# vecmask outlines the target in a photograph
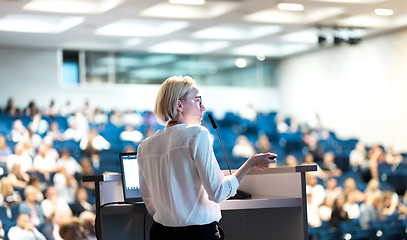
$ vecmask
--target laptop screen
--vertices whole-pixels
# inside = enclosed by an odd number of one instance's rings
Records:
[[[124,202],[142,202],[142,197],[140,192],[139,175],[139,169],[137,159],[137,155],[136,151],[131,153],[119,153],[121,175],[123,190]]]

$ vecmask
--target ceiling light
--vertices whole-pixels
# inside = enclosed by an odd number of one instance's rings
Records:
[[[379,9],[375,9],[375,13],[378,15],[389,16],[393,15],[393,10],[389,9],[383,9],[377,8]]]
[[[145,20],[123,19],[106,25],[95,30],[95,34],[100,35],[123,36],[139,36],[156,37],[161,36],[177,31],[186,27],[190,24],[185,21],[169,21],[161,22],[163,21]]]
[[[222,25],[215,26],[200,30],[192,34],[192,38],[209,39],[216,39],[239,40],[246,40],[259,38],[264,36],[273,34],[282,31],[282,27],[280,26],[266,25],[268,26],[262,25],[252,26],[248,25],[228,24],[220,24]]]
[[[168,2],[160,3],[152,6],[140,11],[138,14],[141,16],[159,18],[165,18],[188,19],[210,19],[215,18],[230,12],[238,7],[239,3],[236,1],[212,1],[200,6],[194,5],[176,4],[172,4]]]
[[[0,19],[0,31],[24,32],[43,33],[59,33],[71,28],[83,22],[85,18],[81,17],[70,17],[50,16],[28,15],[18,15],[10,14]]]
[[[231,44],[227,41],[208,41],[204,42],[200,41],[199,42],[195,41],[185,41],[187,40],[180,41],[176,41],[175,40],[171,41],[163,42],[153,46],[148,49],[151,52],[165,53],[186,54],[201,54],[210,52],[224,48],[229,46]]]
[[[244,59],[240,58],[236,60],[235,63],[238,68],[244,68],[246,65],[246,61]]]
[[[33,0],[26,4],[21,8],[24,10],[35,11],[48,12],[71,13],[96,14],[103,13],[112,9],[116,7],[126,0],[117,0],[113,1],[109,0],[89,1],[79,0],[57,0],[59,1],[51,0]]]
[[[265,55],[263,54],[259,54],[261,53],[257,54],[256,58],[260,61],[264,61],[265,59]]]
[[[302,4],[288,3],[281,3],[277,5],[280,10],[293,11],[302,11],[304,10],[304,6]]]
[[[201,5],[205,4],[205,0],[169,0],[170,3],[176,4],[180,4],[195,5]]]

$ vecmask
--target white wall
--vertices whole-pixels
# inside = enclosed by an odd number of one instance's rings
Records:
[[[302,122],[306,121],[319,112],[323,126],[335,132],[340,138],[358,138],[369,145],[377,143],[382,144],[386,147],[392,143],[396,151],[407,152],[407,34],[407,30],[385,36],[369,39],[356,46],[345,45],[286,59],[281,62],[279,68],[279,88],[281,96],[281,109],[283,113],[297,118]]]
[[[59,83],[58,78],[57,49],[18,49],[14,48],[0,47],[0,109],[5,106],[8,98],[11,97],[15,100],[17,106],[24,109],[28,104],[30,100],[35,100],[38,106],[42,108],[48,105],[51,99],[55,99],[56,105],[59,106],[65,104],[68,99],[71,100],[72,105],[78,108],[82,107],[87,98],[93,107],[99,107],[105,110],[109,110],[117,108],[124,110],[130,108],[140,111],[149,110],[153,110],[155,99],[159,86],[157,85],[98,85],[76,86],[63,86]],[[232,111],[236,112],[243,106],[251,104],[257,109],[265,112],[272,111],[278,111],[280,105],[278,92],[276,88],[269,88],[207,87],[203,86],[198,88],[200,89],[203,99],[204,104],[207,109],[214,112],[215,117],[222,117],[225,111]]]

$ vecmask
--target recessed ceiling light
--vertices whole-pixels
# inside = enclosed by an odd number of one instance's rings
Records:
[[[231,44],[227,41],[204,41],[206,42],[198,41],[189,41],[185,40],[181,41],[177,41],[169,41],[160,43],[149,48],[149,52],[169,53],[184,54],[195,54],[206,53],[221,49],[229,46]]]
[[[83,22],[85,18],[81,17],[70,17],[50,16],[28,15],[18,15],[10,14],[0,19],[0,31],[24,32],[41,33],[59,33],[71,28]]]
[[[34,0],[30,1],[22,7],[24,11],[25,10],[34,11],[49,12],[72,13],[97,14],[105,12],[110,10],[116,7],[126,0],[113,0],[115,1],[107,0],[92,1],[86,0],[57,0],[59,1],[51,0]]]
[[[293,11],[302,11],[304,10],[304,6],[302,4],[288,3],[281,3],[277,5],[280,10]]]
[[[169,0],[170,3],[176,4],[180,4],[195,5],[201,5],[205,4],[205,0]]]
[[[95,30],[95,34],[98,35],[124,36],[141,36],[154,37],[161,36],[177,31],[186,27],[190,24],[185,21],[164,21],[166,22],[151,20],[144,20],[126,19],[122,19],[115,22],[106,25]]]
[[[247,64],[245,60],[241,58],[240,58],[236,60],[235,63],[238,68],[244,68],[246,65]]]
[[[257,54],[256,58],[260,61],[264,61],[265,59],[265,55],[263,54],[259,54],[261,53]]]
[[[251,26],[249,25],[227,24],[221,24],[221,25],[209,27],[210,28],[203,29],[192,34],[193,38],[208,39],[224,39],[233,40],[254,39],[259,38],[264,36],[273,34],[282,31],[282,26],[264,25]]]
[[[383,9],[377,8],[379,9],[375,9],[375,13],[378,15],[389,16],[393,15],[393,10],[389,9]]]
[[[210,1],[205,4],[200,6],[194,5],[176,4],[172,4],[168,2],[160,3],[147,8],[139,12],[139,16],[142,16],[158,18],[165,18],[188,19],[210,19],[218,17],[227,13],[233,10],[238,7],[239,3],[236,1]]]

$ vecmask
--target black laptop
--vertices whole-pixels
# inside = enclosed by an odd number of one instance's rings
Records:
[[[121,175],[123,190],[124,201],[130,203],[138,202],[142,202],[142,197],[140,192],[139,171],[138,163],[137,158],[137,152],[133,152],[129,153],[119,153],[120,167]]]

